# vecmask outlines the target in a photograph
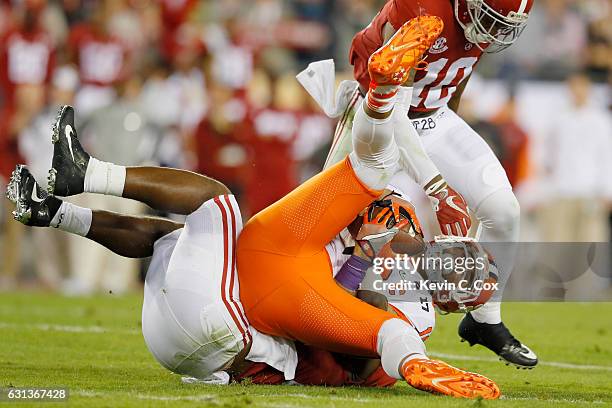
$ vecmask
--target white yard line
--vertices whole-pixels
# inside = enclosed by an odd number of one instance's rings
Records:
[[[85,397],[95,398],[100,397],[107,397],[111,396],[115,397],[120,396],[128,397],[145,400],[166,401],[187,401],[204,402],[211,401],[218,397],[217,395],[206,394],[189,396],[172,396],[156,395],[135,393],[113,392],[104,392],[81,390],[71,391],[70,394]]]
[[[595,400],[593,401],[589,400],[573,399],[546,399],[523,397],[508,397],[503,395],[499,398],[502,400],[517,401],[538,401],[554,403],[559,403],[582,404],[606,404],[607,402],[599,400]]]
[[[139,393],[107,392],[100,392],[81,390],[71,391],[71,395],[94,398],[99,397],[129,397],[142,400],[157,401],[167,401],[171,402],[182,401],[205,402],[217,401],[224,398],[239,397],[234,395],[212,394],[206,394],[190,396],[171,396],[144,394]],[[381,399],[345,397],[334,395],[314,395],[298,393],[293,393],[289,394],[276,394],[254,395],[250,398],[279,398],[316,399],[320,399],[336,401],[345,401],[353,403],[381,403]],[[517,401],[538,401],[550,403],[590,404],[605,404],[606,402],[598,400],[593,401],[589,400],[556,398],[507,397],[502,395],[500,400]],[[257,406],[267,406],[271,408],[280,408],[309,407],[301,402],[297,405],[287,403],[261,402],[257,401],[252,405]]]
[[[595,370],[612,371],[612,366],[592,365],[587,365],[550,361],[540,361],[537,365],[563,368],[585,370]],[[495,362],[499,362],[499,358],[458,355],[452,354],[433,352],[428,353],[428,355],[432,357],[469,361]]]
[[[70,394],[89,398],[116,397],[129,397],[142,400],[176,402],[180,401],[209,402],[219,400],[219,398],[237,397],[239,396],[215,394],[206,394],[190,396],[169,396],[134,393],[127,393],[101,392],[82,390],[75,391],[71,391]],[[301,403],[297,405],[286,403],[258,402],[257,401],[256,406],[266,406],[272,408],[308,408],[308,406]],[[258,396],[267,398],[270,397],[281,397],[286,396],[290,397],[290,395],[256,395]]]
[[[107,328],[99,326],[58,325],[56,324],[18,324],[14,323],[0,322],[0,328],[19,329],[21,328],[45,331],[56,331],[78,333],[116,333],[140,335],[142,331],[134,329],[123,329]],[[563,362],[547,361],[541,361],[538,365],[560,368],[587,370],[591,370],[612,371],[612,366],[575,364]],[[453,354],[433,352],[427,354],[432,357],[467,361],[498,362],[499,360],[493,357],[485,357]]]
[[[29,329],[45,331],[56,331],[78,333],[110,333],[133,334],[141,334],[141,330],[129,329],[111,329],[99,326],[82,326],[70,325],[48,324],[18,324],[14,323],[0,322],[0,328],[15,329]]]
[[[299,393],[293,393],[289,394],[280,394],[276,396],[283,397],[292,397],[306,399],[323,399],[327,400],[348,401],[359,403],[380,403],[381,398],[374,399],[370,398],[365,398],[345,397],[334,395],[315,395]]]

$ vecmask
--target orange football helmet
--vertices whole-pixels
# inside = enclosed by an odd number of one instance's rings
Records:
[[[366,209],[349,227],[350,233],[366,255],[372,259],[378,256],[390,256],[394,253],[411,253],[411,245],[422,249],[423,233],[411,203],[402,197],[399,193],[392,192],[381,199],[373,202]]]

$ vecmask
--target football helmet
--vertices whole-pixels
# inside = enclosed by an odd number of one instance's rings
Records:
[[[466,313],[479,307],[489,300],[493,293],[489,286],[498,280],[498,271],[492,258],[475,239],[467,237],[445,236],[435,236],[434,241],[429,244],[425,253],[424,271],[429,281],[436,284],[436,288],[430,291],[434,305],[441,314],[454,313]]]
[[[422,248],[423,233],[411,203],[403,197],[400,192],[392,191],[382,198],[371,203],[366,209],[348,228],[353,238],[367,256],[372,259],[379,256],[392,256],[399,253],[412,253]]]
[[[458,22],[463,29],[466,39],[477,46],[486,53],[493,53],[502,51],[514,43],[525,29],[528,18],[534,0],[454,0],[455,15]]]

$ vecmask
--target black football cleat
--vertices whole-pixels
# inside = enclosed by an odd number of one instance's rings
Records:
[[[28,226],[48,227],[51,221],[59,209],[62,203],[58,198],[51,196],[40,187],[25,165],[18,165],[13,172],[8,185],[6,195],[9,200],[15,203],[16,207],[12,214],[16,220]]]
[[[74,124],[74,109],[68,105],[64,105],[60,109],[55,122],[53,126],[52,139],[54,146],[54,150],[52,162],[52,167],[49,171],[48,180],[48,193],[52,195],[66,197],[82,193],[84,190],[84,184],[85,176],[90,156],[82,147],[77,137],[77,133]]]
[[[538,359],[534,352],[524,345],[514,337],[503,323],[494,324],[480,323],[473,318],[470,313],[467,313],[460,323],[458,332],[463,341],[467,341],[472,346],[476,344],[480,344],[494,352],[500,357],[500,361],[504,362],[508,365],[512,364],[518,368],[531,369],[537,365]]]

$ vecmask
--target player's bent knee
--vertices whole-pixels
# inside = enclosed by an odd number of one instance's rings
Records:
[[[202,205],[208,201],[215,198],[215,197],[232,194],[229,188],[222,183],[214,179],[206,177],[207,181],[203,186],[194,186],[193,194],[194,200],[192,204],[193,208],[191,212],[195,211]]]
[[[477,216],[484,228],[493,229],[499,231],[513,231],[518,228],[520,220],[520,204],[511,189],[500,189],[485,199],[478,207],[476,211]]]
[[[209,193],[210,196],[204,201],[206,201],[211,198],[218,196],[232,194],[229,188],[222,183],[216,180],[215,181],[217,182],[213,184],[213,185],[210,192]]]

